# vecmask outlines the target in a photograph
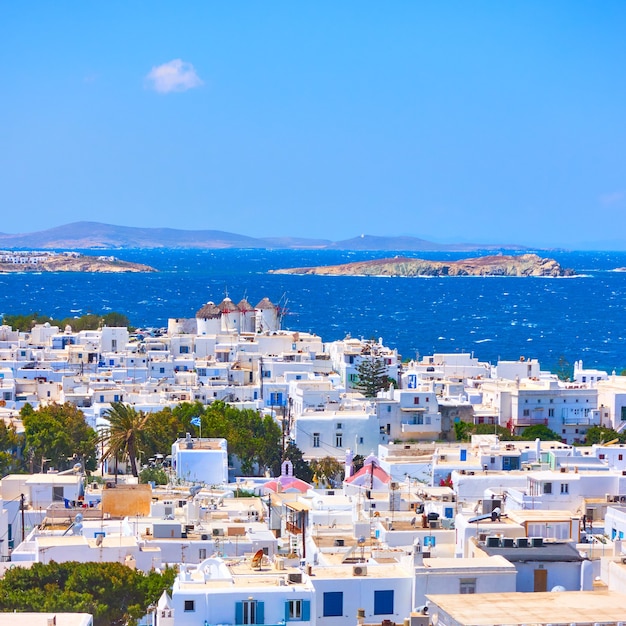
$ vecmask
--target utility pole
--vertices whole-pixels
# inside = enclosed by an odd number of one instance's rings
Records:
[[[21,522],[21,530],[22,542],[26,541],[25,540],[25,511],[24,513],[25,505],[24,507],[25,502],[25,498],[24,493],[20,494],[20,500]]]

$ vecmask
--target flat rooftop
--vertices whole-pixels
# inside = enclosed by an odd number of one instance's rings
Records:
[[[616,623],[624,621],[626,599],[625,595],[609,591],[569,592],[539,592],[531,593],[513,592],[509,593],[428,595],[428,599],[433,605],[430,610],[431,620],[438,611],[437,606],[459,625],[490,626],[497,624],[505,624],[511,626],[526,624],[590,624],[610,622]]]

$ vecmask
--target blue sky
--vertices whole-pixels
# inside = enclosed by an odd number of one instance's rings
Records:
[[[359,235],[411,235],[442,242],[518,243],[528,245],[626,249],[626,2],[620,1],[417,2],[343,2],[5,2],[0,5],[0,59],[3,67],[0,94],[0,232],[31,232],[83,219],[130,226],[217,229],[253,236],[303,236],[338,240]]]

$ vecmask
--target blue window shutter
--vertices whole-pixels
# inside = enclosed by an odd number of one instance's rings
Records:
[[[309,621],[310,619],[310,601],[306,600],[302,600],[302,620],[305,621]]]
[[[374,591],[374,614],[377,615],[393,614],[394,594],[393,590]]]
[[[243,602],[236,602],[235,605],[235,623],[238,624],[242,624],[243,622]]]
[[[285,617],[284,615],[285,622],[289,621],[290,616],[289,611],[289,601],[286,601],[285,604]]]
[[[323,617],[338,616],[343,616],[343,592],[324,592],[323,597]]]
[[[256,623],[259,624],[264,624],[264,602],[257,602],[256,605]]]

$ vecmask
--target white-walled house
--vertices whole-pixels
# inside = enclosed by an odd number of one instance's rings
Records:
[[[177,477],[183,480],[202,483],[208,485],[220,485],[228,483],[228,462],[227,443],[225,439],[193,438],[189,434],[187,437],[178,439],[172,446],[172,467]]]
[[[209,558],[194,567],[182,565],[175,581],[169,606],[175,626],[195,626],[205,624],[287,624],[293,622],[301,626],[311,626],[317,623],[314,616],[315,604],[315,593],[309,577],[302,570],[286,569],[282,561],[271,562],[266,558],[259,557],[254,563],[251,555],[246,559],[227,564],[220,558]],[[159,625],[163,626],[163,621],[159,620]]]
[[[346,448],[350,448],[357,454],[367,455],[377,449],[379,441],[379,423],[375,412],[365,407],[358,409],[349,408],[332,410],[306,410],[298,415],[294,416],[291,434],[296,446],[301,450],[305,458],[319,458],[331,456],[344,461]]]
[[[431,386],[424,385],[417,388],[403,389],[396,389],[392,386],[389,390],[379,392],[377,399],[376,407],[382,439],[381,444],[390,441],[407,441],[422,440],[431,441],[439,438],[441,431],[441,415],[438,408],[437,397]]]

